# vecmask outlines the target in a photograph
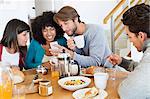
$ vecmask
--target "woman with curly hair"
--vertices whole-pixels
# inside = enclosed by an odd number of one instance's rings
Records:
[[[57,24],[53,21],[53,17],[55,13],[54,13],[50,11],[48,12],[43,12],[43,14],[42,15],[35,18],[31,24],[33,34],[33,38],[29,47],[26,58],[26,69],[35,68],[39,65],[41,65],[44,61],[44,60],[47,56],[51,56],[51,53],[49,52],[50,46],[50,42],[57,41],[58,44],[65,47],[67,46],[66,41],[66,40],[63,36],[64,32],[58,24]]]

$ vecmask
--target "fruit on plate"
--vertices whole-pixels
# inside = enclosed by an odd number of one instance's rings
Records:
[[[85,84],[85,81],[77,79],[78,80],[70,80],[65,82],[64,85],[80,85]]]

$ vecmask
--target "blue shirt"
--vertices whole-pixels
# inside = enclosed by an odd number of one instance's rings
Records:
[[[44,56],[45,52],[45,51],[39,42],[34,39],[33,38],[30,44],[29,49],[28,49],[25,61],[26,67],[25,65],[25,69],[27,69],[36,68],[37,66],[42,64],[42,60]],[[57,39],[58,44],[62,46],[66,46],[65,47],[67,46],[66,39],[64,37],[60,37],[62,38]]]

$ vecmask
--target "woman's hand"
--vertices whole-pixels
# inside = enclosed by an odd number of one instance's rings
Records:
[[[44,47],[45,53],[47,56],[52,56],[52,55],[49,51],[49,45],[42,45],[43,49]]]
[[[69,53],[71,58],[73,58],[74,54],[74,52],[73,51],[68,49],[64,47],[59,45],[55,45],[58,49],[57,50],[49,49],[50,53],[55,56],[56,56],[60,53],[63,52],[64,49],[66,53]]]
[[[113,54],[109,56],[108,56],[107,60],[114,65],[116,65],[117,63],[117,65],[121,63],[122,62],[122,58],[118,55],[117,54]]]

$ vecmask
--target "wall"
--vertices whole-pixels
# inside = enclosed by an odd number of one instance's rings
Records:
[[[110,28],[110,19],[109,22],[107,24],[103,24],[103,20],[110,11],[116,4],[117,4],[118,0],[55,0],[54,7],[56,12],[61,8],[66,5],[68,5],[74,7],[76,9],[80,16],[81,21],[86,22],[84,23],[89,23],[98,24],[102,26],[103,26],[104,29],[107,37],[108,38],[109,46],[111,43],[110,35],[111,37]]]
[[[54,2],[53,4],[54,0],[35,0],[35,4],[36,16],[40,15],[43,13],[41,12],[48,11],[52,10],[53,12],[54,8]],[[60,0],[60,1],[61,1],[62,0]]]
[[[31,8],[35,5],[34,0],[3,0],[3,1],[1,0],[0,5],[0,39],[1,39],[3,32],[7,22],[13,18],[17,18],[24,21],[28,23],[28,16],[33,17],[35,17],[35,11]]]
[[[109,27],[108,25],[104,25],[103,22],[104,17],[109,13],[110,9],[112,9],[115,5],[117,2],[117,0],[64,0],[58,1],[60,0],[55,0],[55,5],[54,3],[55,11],[57,11],[64,6],[67,5],[74,7],[78,12],[82,21],[86,23],[89,23],[100,24],[104,26],[104,28],[108,29]]]
[[[108,38],[109,38],[110,32],[110,27],[109,23],[107,24],[103,24],[103,20],[105,16],[109,13],[110,9],[112,9],[118,1],[118,0],[81,0],[19,0],[4,0],[3,4],[0,5],[5,5],[5,6],[2,10],[2,7],[0,7],[0,28],[0,38],[2,35],[2,33],[5,26],[8,21],[13,18],[18,18],[23,20],[26,22],[28,22],[28,15],[30,15],[30,18],[34,18],[35,16],[39,15],[44,11],[48,11],[50,10],[55,11],[53,10],[58,11],[62,6],[66,5],[70,5],[74,7],[77,10],[81,17],[81,20],[85,22],[85,23],[89,23],[100,24],[104,27],[105,31],[107,31]],[[35,11],[31,8],[35,6]],[[0,3],[2,3],[1,1]],[[36,14],[35,12],[36,10]]]

